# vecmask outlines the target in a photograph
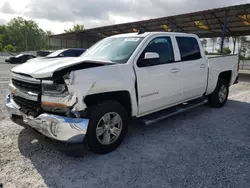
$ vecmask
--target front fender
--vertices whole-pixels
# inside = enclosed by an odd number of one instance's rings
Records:
[[[111,66],[105,66],[79,70],[73,71],[70,73],[69,78],[65,80],[68,86],[70,92],[76,93],[78,101],[73,110],[76,111],[81,111],[85,109],[86,105],[84,102],[84,98],[88,95],[103,93],[109,92],[122,91],[127,91],[130,93],[132,109],[132,115],[137,115],[137,107],[135,91],[135,79],[133,69],[126,65],[113,65]],[[121,68],[118,67],[122,66],[122,73],[120,72]]]

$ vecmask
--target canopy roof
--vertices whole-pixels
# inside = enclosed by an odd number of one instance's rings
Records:
[[[196,12],[171,16],[139,21],[126,23],[107,26],[88,29],[80,32],[65,33],[57,35],[53,35],[49,37],[56,38],[73,39],[91,37],[97,38],[101,38],[112,35],[116,34],[132,32],[137,32],[140,28],[144,28],[146,32],[147,31],[168,31],[191,33],[197,34],[200,38],[221,37],[224,30],[225,36],[237,36],[250,35],[250,4],[244,4],[240,5],[232,6],[227,7],[212,9]]]

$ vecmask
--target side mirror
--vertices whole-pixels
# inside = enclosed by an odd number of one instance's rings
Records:
[[[138,61],[138,67],[142,67],[155,65],[159,63],[159,54],[154,52],[146,52],[144,56],[144,58],[143,58]]]
[[[159,59],[159,54],[154,52],[146,52],[144,58],[144,60],[148,59],[152,60],[155,59],[155,60]]]

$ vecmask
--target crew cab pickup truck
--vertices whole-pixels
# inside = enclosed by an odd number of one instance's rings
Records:
[[[59,141],[71,143],[87,143],[91,151],[101,154],[113,151],[121,144],[127,132],[129,120],[136,118],[146,124],[150,124],[197,106],[207,103],[209,106],[218,108],[223,106],[227,101],[230,85],[235,83],[238,73],[238,56],[221,56],[210,58],[206,57],[198,37],[194,34],[159,32],[141,32],[135,33],[115,35],[104,39],[95,44],[79,58],[43,62],[30,62],[14,67],[11,71],[10,93],[7,97],[7,109],[11,115],[22,116],[23,121],[46,136]]]

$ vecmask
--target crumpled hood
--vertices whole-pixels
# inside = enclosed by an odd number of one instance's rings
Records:
[[[23,64],[17,66],[11,69],[12,72],[17,73],[26,74],[31,76],[35,78],[41,78],[52,77],[54,72],[57,71],[62,70],[62,69],[83,63],[83,65],[85,61],[88,61],[89,63],[89,60],[83,58],[73,57],[66,57],[64,58],[53,58],[48,60],[40,61],[30,61]],[[103,64],[101,61],[100,64]]]

